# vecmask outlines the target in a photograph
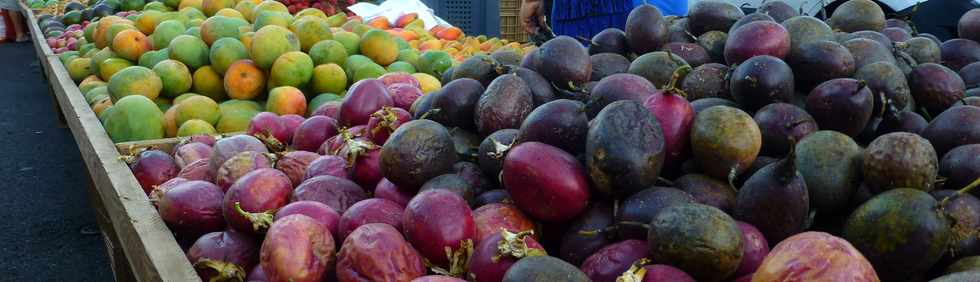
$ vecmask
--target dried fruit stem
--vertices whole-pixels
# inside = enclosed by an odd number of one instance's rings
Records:
[[[254,231],[261,231],[269,228],[273,222],[275,210],[274,209],[259,213],[253,213],[245,211],[241,207],[240,202],[236,202],[235,207],[238,213],[240,214],[252,223]]]
[[[246,274],[243,268],[237,264],[204,258],[194,264],[194,268],[210,268],[219,274],[211,278],[208,282],[231,281],[245,281]]]
[[[506,152],[517,142],[516,138],[508,144],[504,144],[499,142],[492,137],[489,139],[493,142],[494,147],[493,151],[487,153],[489,157],[496,159],[500,159],[506,156]]]
[[[639,282],[643,281],[647,270],[643,267],[651,261],[646,258],[641,258],[632,264],[630,268],[621,275],[622,276],[617,277],[616,282]]]
[[[739,165],[737,163],[736,165],[732,167],[729,173],[727,180],[730,187],[733,191],[737,193],[739,191],[738,190],[734,184],[735,179],[738,175],[738,169]]]
[[[677,95],[682,97],[687,98],[687,93],[677,87],[677,84],[688,74],[693,70],[689,65],[682,65],[673,71],[671,78],[664,92],[665,95]]]
[[[436,266],[431,265],[426,259],[425,263],[431,268],[434,273],[455,277],[464,278],[467,272],[468,262],[474,251],[473,246],[473,241],[469,239],[460,242],[460,247],[455,251],[450,247],[445,247],[446,256],[449,260],[449,270]]]
[[[961,195],[969,193],[975,188],[980,185],[980,178],[978,178],[965,187],[957,191],[952,195],[945,197],[939,204],[940,208],[944,208],[949,201],[953,198],[957,197]]]
[[[280,154],[286,152],[286,145],[281,142],[276,138],[270,133],[270,132],[266,131],[261,133],[256,134],[255,137],[261,140],[269,149],[271,151],[276,154]]]
[[[517,259],[533,256],[544,256],[548,254],[544,250],[533,248],[527,246],[525,238],[530,235],[533,235],[533,230],[527,230],[516,233],[513,233],[501,228],[501,239],[498,243],[497,250],[497,254],[491,258],[493,262],[495,262],[504,257],[511,257]]]

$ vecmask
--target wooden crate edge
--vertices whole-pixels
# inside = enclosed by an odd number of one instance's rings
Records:
[[[49,81],[74,137],[94,183],[119,239],[133,273],[139,281],[196,281],[200,280],[173,236],[151,204],[125,163],[119,159],[119,154],[115,145],[109,138],[101,124],[64,68],[59,66],[61,61],[55,56],[48,56],[41,63],[46,65]],[[37,29],[37,22],[30,23]]]
[[[19,2],[20,7],[27,25],[32,36],[32,43],[34,47],[41,66],[44,70],[45,74],[50,73],[50,66],[44,62],[44,58],[52,56],[57,56],[48,45],[43,33],[38,25],[36,16],[32,10],[23,2]]]

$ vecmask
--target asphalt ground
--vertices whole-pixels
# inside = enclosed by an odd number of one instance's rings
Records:
[[[47,83],[41,76],[42,69],[38,62],[31,42],[0,44],[0,98],[6,102],[0,103],[0,281],[113,281],[103,241],[96,225],[94,211],[90,205],[86,188],[89,182],[85,166],[69,129],[60,128]]]

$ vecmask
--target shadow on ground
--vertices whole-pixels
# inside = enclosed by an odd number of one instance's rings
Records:
[[[86,188],[88,184],[86,169],[70,131],[66,128],[59,128],[53,105],[32,45],[28,42],[0,44],[0,109],[0,258],[0,281],[111,281],[112,279],[102,237],[98,233],[94,212],[89,204]]]

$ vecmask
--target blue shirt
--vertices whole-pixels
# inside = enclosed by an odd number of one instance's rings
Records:
[[[555,0],[552,6],[551,17],[551,25],[556,35],[565,35],[576,37],[590,38],[604,29],[612,27],[623,29],[629,12],[635,7],[646,3],[656,6],[664,16],[671,15],[687,15],[687,0],[604,0],[597,1],[593,0]]]
[[[688,11],[688,0],[646,0],[645,2],[652,5],[656,6],[664,16],[674,15],[677,16],[685,16]],[[643,0],[633,0],[634,7],[643,4],[644,2]]]

